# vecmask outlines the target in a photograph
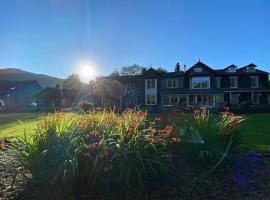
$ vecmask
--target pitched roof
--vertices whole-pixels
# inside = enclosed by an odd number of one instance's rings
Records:
[[[3,95],[3,93],[14,92],[22,89],[29,86],[35,85],[40,88],[40,90],[42,89],[38,82],[35,80],[28,80],[24,81],[12,81],[4,82],[4,85],[3,83],[0,89],[0,91]]]

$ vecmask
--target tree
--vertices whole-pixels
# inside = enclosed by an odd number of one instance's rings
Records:
[[[124,76],[135,75],[141,74],[143,67],[137,64],[134,64],[130,66],[124,66],[118,71],[120,75]]]
[[[120,76],[120,73],[118,69],[116,69],[109,75],[112,76]]]
[[[156,70],[156,71],[162,74],[167,73],[167,70],[161,67],[158,67],[154,69]]]
[[[64,81],[63,85],[63,89],[75,89],[77,90],[81,88],[82,84],[78,75],[79,74],[74,73],[72,74],[66,79]]]

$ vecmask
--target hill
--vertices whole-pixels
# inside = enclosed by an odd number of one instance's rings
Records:
[[[55,87],[57,84],[62,85],[62,84],[64,80],[59,78],[46,75],[42,74],[37,74],[21,70],[22,69],[12,68],[3,68],[5,69],[0,69],[0,84],[1,82],[10,81],[18,81],[31,80],[35,80],[39,83],[42,88],[49,87]]]

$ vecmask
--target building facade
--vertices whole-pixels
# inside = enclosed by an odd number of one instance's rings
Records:
[[[256,65],[252,64],[239,68],[235,65],[231,65],[223,69],[216,70],[199,61],[187,70],[181,70],[179,65],[174,72],[160,73],[152,68],[142,72],[142,75],[126,76],[113,76],[103,77],[107,80],[120,83],[123,87],[124,92],[122,92],[121,99],[123,107],[132,107],[139,106],[156,109],[163,107],[178,106],[195,106],[220,107],[227,106],[241,108],[261,104],[269,105],[270,103],[269,73],[258,69]]]

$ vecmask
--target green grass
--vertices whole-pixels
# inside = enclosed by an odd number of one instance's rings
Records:
[[[242,146],[249,150],[254,151],[270,151],[270,113],[265,113],[261,114],[249,114],[244,116],[248,118],[247,119],[243,124],[240,130],[241,132],[242,137],[244,145]]]
[[[42,119],[42,116],[44,116],[44,113],[0,113],[0,138],[14,136],[21,136],[24,134],[24,130],[27,129],[31,129],[35,128],[37,123]]]
[[[241,128],[241,133],[243,141],[242,147],[247,149],[251,151],[270,151],[270,113],[262,114],[253,114],[245,115],[248,119],[244,122]],[[24,129],[31,129],[35,128],[37,123],[41,120],[45,113],[0,113],[0,138],[3,137],[14,136],[14,135],[18,136],[22,136],[24,132]],[[23,122],[23,126],[20,122],[19,121]]]

